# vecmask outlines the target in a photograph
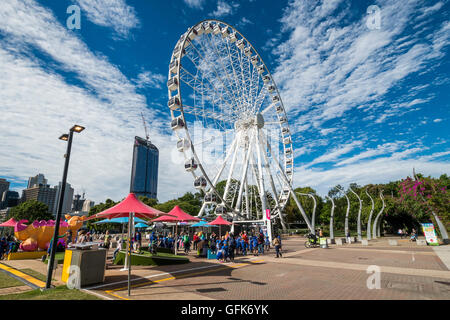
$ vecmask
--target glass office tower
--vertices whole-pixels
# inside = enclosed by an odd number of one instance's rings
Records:
[[[133,151],[132,173],[131,174],[130,192],[135,193],[138,197],[140,195],[155,199],[157,198],[158,165],[159,159],[159,150],[149,141],[136,136]]]

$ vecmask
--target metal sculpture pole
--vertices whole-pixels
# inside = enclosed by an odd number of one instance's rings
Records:
[[[373,199],[368,192],[367,189],[365,191],[368,197],[370,198],[371,202],[371,209],[368,220],[367,229],[367,240],[371,240],[371,222],[372,216],[374,209],[374,201]]]
[[[345,219],[345,223],[344,227],[345,237],[347,237],[349,230],[348,224],[348,220],[350,208],[350,201],[347,195],[343,189],[339,189],[344,192],[344,196],[346,197],[347,203],[347,207]]]
[[[331,243],[334,243],[334,231],[333,227],[334,219],[334,212],[335,206],[333,198],[326,195],[325,197],[331,200],[332,205],[330,219],[330,239]]]
[[[361,224],[361,220],[362,204],[362,200],[349,186],[349,190],[358,198],[359,202],[359,208],[357,222],[357,229],[358,241],[361,241],[362,239]]]
[[[314,231],[315,229],[315,215],[317,204],[316,200],[313,194],[308,194],[297,192],[297,194],[311,197],[312,198],[314,203],[312,215],[311,222],[311,226]]]
[[[382,201],[382,208],[376,217],[373,225],[372,234],[374,239],[381,236],[380,235],[379,229],[378,227],[379,219],[381,215],[384,210],[385,206],[385,204],[383,196],[383,191],[384,190],[380,191],[380,197]]]

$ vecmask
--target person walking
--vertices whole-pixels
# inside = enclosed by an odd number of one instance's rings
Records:
[[[282,257],[281,247],[281,243],[279,238],[280,237],[276,236],[273,241],[273,244],[275,248],[276,254],[276,258]]]
[[[231,232],[229,239],[229,252],[228,256],[229,256],[231,262],[234,262],[235,250],[237,245],[236,244],[236,240],[233,234]]]
[[[197,234],[198,233],[194,233],[193,238],[193,249],[196,250],[197,250],[197,246],[199,241],[200,241],[200,239]]]
[[[347,236],[347,243],[351,243],[351,234],[349,229],[347,232],[346,238]]]
[[[265,242],[263,233],[260,231],[257,241],[258,247],[258,255],[260,254],[264,254],[264,244]]]
[[[189,253],[190,249],[190,238],[188,234],[186,233],[183,237],[184,252],[187,254]]]

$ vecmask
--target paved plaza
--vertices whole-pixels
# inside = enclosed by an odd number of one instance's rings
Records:
[[[147,266],[132,266],[132,287],[131,296],[127,296],[127,272],[121,271],[122,266],[113,266],[108,259],[105,283],[88,287],[82,289],[105,299],[117,300],[176,300],[183,299],[196,300],[225,299],[283,299],[292,300],[317,299],[450,299],[450,275],[449,268],[450,246],[433,247],[423,246],[399,240],[399,246],[388,246],[388,239],[373,240],[368,247],[357,243],[340,246],[332,245],[327,249],[317,248],[308,249],[304,247],[304,239],[299,237],[290,237],[283,240],[283,258],[275,258],[273,249],[268,253],[258,256],[249,255],[245,257],[237,256],[234,263],[220,263],[215,260],[196,258],[193,252],[188,256],[192,262],[188,264],[153,267]],[[5,261],[4,263],[16,268],[33,268],[44,274],[46,266],[37,260],[21,261]],[[372,275],[367,273],[367,268],[374,265],[380,268],[380,289],[367,289],[367,279]],[[61,264],[56,271],[55,279],[60,279]],[[59,280],[53,284],[63,284]],[[109,256],[113,253],[110,249]]]

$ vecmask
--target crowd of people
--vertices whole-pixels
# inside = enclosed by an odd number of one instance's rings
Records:
[[[152,232],[149,236],[149,251],[153,253],[157,252],[159,248],[165,248],[174,249],[175,245],[178,251],[183,250],[186,255],[192,250],[196,250],[199,256],[206,256],[209,249],[211,254],[215,254],[220,262],[234,261],[235,254],[244,256],[251,254],[257,256],[269,251],[272,245],[275,249],[277,259],[282,256],[281,249],[281,236],[276,236],[271,244],[268,236],[261,231],[248,234],[246,230],[236,235],[229,233],[220,237],[213,231],[208,237],[204,232],[200,232],[193,233],[192,237],[188,232],[181,232],[176,238],[172,233],[164,234],[159,234]]]
[[[11,235],[7,235],[9,236],[3,237],[1,238],[0,243],[0,260],[1,260],[7,257],[9,253],[17,252],[19,248],[19,243],[15,237]]]

